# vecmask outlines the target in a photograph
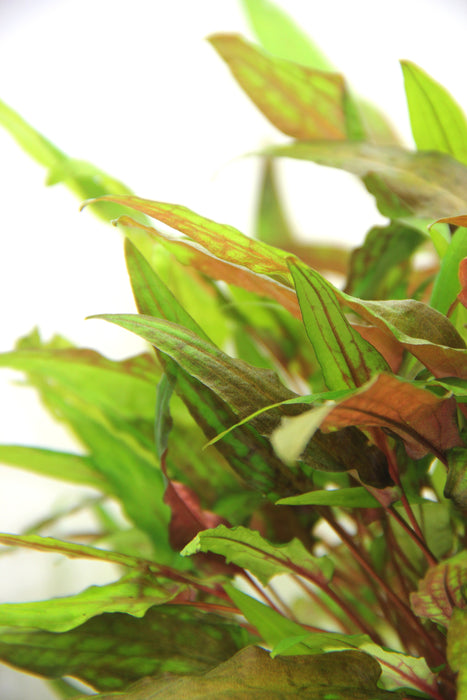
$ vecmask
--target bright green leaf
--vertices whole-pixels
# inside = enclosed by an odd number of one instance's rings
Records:
[[[460,106],[452,97],[446,89],[415,64],[409,61],[401,61],[408,104],[413,137],[419,150],[434,150],[449,154],[461,162],[467,163],[467,120]]]
[[[181,554],[185,556],[190,556],[199,552],[211,552],[225,556],[226,560],[248,570],[265,585],[273,576],[284,573],[295,573],[301,575],[307,575],[317,581],[327,581],[332,577],[333,565],[327,557],[315,557],[308,553],[303,544],[297,538],[285,545],[273,545],[263,538],[258,532],[241,527],[228,528],[220,524],[217,528],[201,531],[184,549]]]

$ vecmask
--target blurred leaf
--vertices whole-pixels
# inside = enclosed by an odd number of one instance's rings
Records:
[[[234,34],[217,34],[210,37],[209,41],[226,63],[240,85],[260,110],[279,130],[292,137],[303,140],[325,139],[330,140],[343,140],[347,138],[363,138],[363,132],[354,107],[351,103],[344,79],[340,74],[314,70],[285,59],[272,56]]]
[[[456,404],[453,398],[440,398],[427,390],[388,374],[383,374],[374,378],[350,395],[340,400],[328,403],[324,416],[319,422],[322,430],[331,429],[341,429],[347,426],[372,427],[383,427],[400,436],[404,441],[408,454],[416,460],[429,452],[442,455],[451,447],[462,444],[456,421]],[[283,419],[281,426],[276,430],[274,437],[275,448],[279,445],[280,453],[284,458],[286,452],[289,460],[297,459],[306,441],[317,426],[316,416],[312,411],[296,417]],[[293,423],[298,420],[304,439],[299,443]],[[305,426],[308,414],[311,427],[309,432]]]
[[[242,0],[242,4],[252,28],[264,49],[275,56],[292,61],[304,66],[324,71],[332,71],[332,65],[320,50],[285,11],[269,0]]]
[[[377,508],[381,506],[378,501],[366,488],[357,486],[357,487],[326,490],[318,490],[296,496],[281,499],[276,503],[279,505],[290,505],[294,506],[311,505],[325,505],[333,507],[366,508]]]
[[[467,163],[467,121],[461,108],[446,89],[415,64],[409,61],[401,61],[402,68],[413,136],[418,149],[436,151],[449,154],[461,162]]]
[[[365,653],[353,651],[345,651],[310,657],[297,656],[272,659],[267,652],[258,647],[248,647],[221,665],[202,676],[186,678],[174,677],[154,681],[148,678],[138,683],[124,695],[123,700],[150,700],[157,697],[163,700],[181,697],[191,700],[202,700],[213,697],[234,700],[245,700],[252,697],[259,700],[290,700],[297,697],[297,688],[301,689],[299,696],[309,700],[322,700],[328,698],[334,700],[380,700],[392,698],[401,700],[401,696],[378,689],[377,684],[381,670],[378,663]],[[101,700],[113,700],[114,694],[97,697]]]
[[[277,175],[273,163],[271,159],[267,158],[263,160],[260,187],[260,194],[257,211],[256,220],[256,237],[260,240],[270,245],[277,246],[284,249],[288,249],[294,238],[293,234],[288,224],[279,195],[276,179]]]
[[[0,100],[0,125],[6,129],[24,151],[40,164],[49,170],[47,184],[55,184],[62,181],[81,200],[112,193],[118,195],[132,193],[124,184],[87,162],[71,159],[31,126],[17,113]],[[125,213],[125,209],[105,204],[91,208],[95,213],[106,221]]]
[[[273,647],[277,645],[284,639],[291,637],[300,638],[306,635],[306,630],[302,626],[286,617],[267,605],[239,590],[231,584],[225,584],[224,588],[233,602],[252,626],[257,630],[263,640],[269,647]],[[297,654],[306,654],[310,653],[309,649],[298,642],[297,643],[293,652]]]
[[[465,257],[460,261],[459,268],[459,280],[461,287],[461,289],[457,296],[458,299],[463,306],[467,308],[467,257]]]
[[[458,554],[429,569],[424,578],[419,584],[418,591],[411,593],[410,599],[412,609],[417,615],[447,627],[455,609],[460,608],[465,608],[466,604],[465,590],[467,583],[467,552],[463,551]]]
[[[333,569],[332,561],[326,557],[315,557],[308,553],[304,546],[299,540],[295,539],[284,545],[273,545],[263,538],[258,532],[243,527],[227,528],[223,524],[213,529],[200,532],[195,537],[182,551],[182,556],[190,556],[199,552],[211,552],[225,556],[227,563],[232,562],[237,565],[248,570],[266,586],[272,577],[279,574],[292,572],[301,575],[308,575],[315,580],[323,582],[331,580]]]
[[[289,264],[294,281],[305,327],[323,374],[324,380],[329,390],[343,390],[364,384],[372,375],[389,369],[387,363],[373,346],[362,338],[358,332],[353,329],[343,313],[332,289],[332,285],[312,269],[302,264]]]
[[[92,586],[75,595],[34,602],[0,604],[0,627],[10,627],[31,628],[53,632],[65,632],[77,627],[96,615],[117,612],[126,613],[141,618],[151,606],[168,603],[187,587],[179,584],[158,583],[154,578],[132,573],[113,583],[100,586]]]
[[[0,637],[0,658],[9,664],[36,674],[52,678],[71,676],[90,684],[99,690],[121,690],[143,676],[169,673],[186,674],[204,672],[230,656],[250,641],[249,635],[237,625],[232,624],[215,615],[201,613],[184,605],[162,605],[149,610],[142,619],[121,613],[109,613],[92,618],[76,629],[63,633],[2,630]]]
[[[285,157],[309,160],[325,166],[343,169],[360,177],[371,194],[375,196],[379,210],[385,216],[394,219],[412,216],[422,218],[435,219],[467,210],[467,168],[455,160],[445,154],[433,152],[411,152],[397,146],[378,146],[367,143],[333,142],[296,142],[294,143],[265,149],[261,154],[277,157]]]
[[[104,493],[111,491],[106,479],[98,472],[89,456],[85,456],[57,451],[20,445],[0,445],[0,463],[24,469],[36,474],[98,489]]]
[[[442,313],[447,314],[451,305],[455,300],[461,289],[458,273],[461,262],[467,255],[467,228],[461,227],[454,232],[451,241],[442,260],[439,273],[436,278],[431,296],[430,305]]]
[[[451,499],[455,506],[464,512],[467,508],[467,449],[464,447],[456,447],[448,451],[448,473],[445,484],[443,497]]]
[[[394,299],[399,292],[407,287],[408,267],[411,255],[427,238],[417,229],[396,222],[392,222],[385,227],[379,226],[373,227],[368,233],[362,246],[354,250],[351,257],[349,274],[346,288],[346,292],[362,299]]]
[[[447,636],[447,656],[448,662],[453,671],[458,673],[456,685],[457,694],[456,696],[458,700],[464,700],[467,696],[467,646],[466,642],[467,636],[467,617],[465,608],[464,610],[455,609],[449,624]]]

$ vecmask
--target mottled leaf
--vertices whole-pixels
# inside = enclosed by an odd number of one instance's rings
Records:
[[[217,34],[210,37],[210,42],[227,64],[237,81],[257,107],[279,130],[292,137],[303,140],[313,140],[317,139],[338,140],[355,137],[362,137],[363,133],[354,112],[349,120],[346,108],[349,98],[344,78],[339,74],[314,70],[285,59],[272,56],[234,34]]]
[[[401,62],[413,137],[419,150],[434,150],[449,154],[461,162],[467,163],[467,120],[461,108],[445,88],[414,63],[405,60]]]
[[[251,271],[245,267],[241,267],[233,262],[227,262],[199,248],[195,242],[188,239],[177,240],[172,238],[168,238],[163,232],[152,227],[140,223],[129,217],[121,217],[115,222],[129,238],[137,238],[141,235],[148,239],[152,247],[155,239],[183,265],[193,268],[215,280],[221,280],[230,284],[234,284],[244,289],[270,298],[278,302],[296,318],[300,318],[299,308],[294,290],[276,282],[271,278]],[[317,252],[312,251],[313,259],[317,258],[317,262],[325,264],[331,255],[329,250],[322,250],[318,248]],[[248,256],[249,239],[245,237],[245,253],[242,257],[242,265],[248,266],[249,254]],[[345,257],[341,250],[336,259],[339,271],[343,272]],[[284,275],[287,268],[282,261],[276,261],[278,274]]]
[[[343,390],[364,384],[372,375],[389,369],[387,363],[373,346],[362,338],[358,332],[353,329],[342,311],[333,291],[333,286],[315,271],[303,265],[290,263],[290,268],[294,281],[306,331],[314,350],[322,371],[325,383],[330,391]]]
[[[138,334],[173,359],[190,375],[208,387],[234,411],[237,417],[232,416],[232,425],[263,407],[278,403],[297,396],[280,383],[273,372],[253,367],[242,361],[232,358],[187,330],[173,324],[149,317],[121,314],[95,317],[110,321]],[[358,467],[360,474],[366,482],[379,487],[388,485],[386,463],[383,454],[368,446],[366,437],[359,431],[351,427],[336,435],[324,435],[317,431],[302,458],[302,462],[310,467],[327,471],[343,471]],[[250,425],[262,435],[269,436],[279,422],[284,410],[296,415],[304,410],[298,406],[290,405],[285,408],[269,410],[253,419]],[[284,474],[285,482],[289,481],[289,493],[281,495],[290,495],[290,488],[309,490],[298,472],[286,470]],[[226,430],[226,426],[217,422],[209,436],[209,440]],[[251,392],[251,386],[255,386],[255,393]],[[311,473],[305,470],[305,478]]]
[[[217,223],[199,215],[187,208],[179,205],[163,203],[140,198],[132,195],[124,196],[114,196],[110,195],[94,200],[90,200],[87,204],[97,201],[110,201],[143,213],[176,230],[185,235],[190,240],[202,246],[210,253],[223,260],[238,265],[243,265],[253,272],[281,277],[290,278],[286,261],[290,254],[272,247],[263,242],[250,239],[232,226]]]
[[[455,609],[449,624],[447,636],[447,656],[448,662],[453,671],[458,673],[456,685],[457,694],[456,696],[458,700],[464,700],[467,696],[467,616],[465,608],[461,610]]]
[[[138,683],[123,696],[122,700],[168,700],[177,697],[189,700],[205,700],[209,698],[223,698],[230,700],[247,700],[253,697],[259,700],[291,700],[297,697],[297,691],[302,698],[309,700],[378,700],[386,699],[401,700],[401,696],[379,689],[377,685],[381,670],[378,662],[362,652],[346,651],[314,656],[279,657],[272,659],[266,651],[258,647],[248,647],[224,663],[202,676],[186,678],[176,676],[154,681],[148,678]],[[101,700],[113,700],[114,694],[98,696]]]
[[[295,158],[309,160],[325,166],[343,169],[356,175],[361,178],[369,191],[375,196],[379,210],[383,215],[393,219],[413,216],[421,218],[436,219],[465,211],[467,207],[467,168],[446,154],[426,152],[411,152],[395,146],[378,146],[367,143],[296,142],[289,145],[268,148],[262,153],[270,156]]]
[[[400,292],[405,289],[411,254],[427,239],[418,229],[392,221],[389,225],[373,227],[368,233],[362,246],[354,250],[350,262],[350,268],[346,288],[346,292],[362,299],[389,299],[400,298]]]
[[[379,328],[398,342],[432,372],[435,377],[454,377],[467,378],[467,354],[463,340],[454,326],[443,314],[421,302],[412,299],[391,301],[362,301],[335,289],[336,295],[341,299],[341,303],[354,311],[365,320]]]
[[[466,604],[465,590],[467,583],[467,552],[463,551],[452,557],[429,569],[424,578],[419,585],[418,591],[411,594],[411,607],[418,616],[423,617],[447,627],[455,609],[460,608],[465,608]]]
[[[150,607],[167,603],[181,593],[187,587],[179,584],[158,583],[154,578],[132,573],[113,583],[101,586],[92,586],[75,595],[34,602],[0,604],[0,627],[28,628],[56,632],[65,632],[77,627],[96,615],[117,612],[126,613],[141,618]]]
[[[331,578],[333,569],[330,559],[323,557],[313,557],[299,540],[295,539],[284,545],[273,545],[263,538],[258,532],[242,527],[228,528],[223,525],[218,525],[215,529],[199,532],[193,540],[182,551],[182,556],[189,556],[200,552],[212,552],[224,556],[226,560],[248,570],[266,586],[273,576],[284,573],[293,573],[301,575],[307,575],[315,580],[324,582]]]
[[[360,650],[367,653],[379,662],[382,669],[382,679],[385,688],[392,690],[396,688],[412,688],[430,695],[432,693],[436,695],[438,692],[438,685],[436,677],[429,667],[426,661],[423,657],[417,657],[406,654],[384,649],[370,641],[357,645]]]
[[[77,678],[102,691],[122,690],[131,683],[146,675],[162,675],[166,673],[189,674],[199,674],[213,667],[249,642],[250,636],[236,624],[232,624],[215,615],[201,613],[185,605],[163,605],[150,609],[142,619],[121,613],[109,613],[92,618],[76,629],[62,633],[4,630],[0,631],[0,659],[18,668],[49,678],[57,678],[65,675]]]

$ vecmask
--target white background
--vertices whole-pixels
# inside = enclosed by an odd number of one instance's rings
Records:
[[[256,193],[257,161],[240,155],[283,138],[244,96],[204,37],[220,30],[250,35],[238,0],[0,0],[0,97],[69,155],[90,161],[126,183],[140,196],[184,204],[204,215],[235,226],[247,233],[251,230]],[[7,134],[0,129],[0,352],[12,349],[16,339],[37,325],[46,339],[57,331],[80,345],[93,347],[112,357],[122,357],[141,349],[138,340],[111,325],[83,319],[92,313],[133,311],[133,306],[122,255],[119,232],[78,211],[78,202],[60,186],[44,189],[44,171],[23,154]],[[465,50],[467,7],[463,0],[393,0],[388,4],[366,0],[313,2],[304,0],[282,0],[281,4],[305,28],[359,92],[383,107],[410,146],[410,134],[398,58],[412,59],[451,90],[466,109]],[[370,226],[381,220],[369,196],[350,176],[304,163],[283,162],[281,173],[293,222],[304,239],[360,242]],[[70,592],[111,577],[110,571],[29,553],[0,558],[0,602],[34,599]],[[76,489],[5,467],[0,470],[0,531],[18,532],[50,513],[77,501]],[[44,416],[31,391],[13,385],[16,374],[0,371],[0,443],[20,443],[74,449],[69,437]],[[5,700],[41,700],[52,697],[42,683],[0,668],[0,699]],[[76,520],[75,528],[89,526]]]

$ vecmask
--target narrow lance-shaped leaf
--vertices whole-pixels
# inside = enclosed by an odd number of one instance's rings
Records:
[[[242,0],[242,4],[252,27],[261,44],[266,51],[275,56],[295,62],[301,65],[323,71],[333,71],[332,64],[322,52],[284,10],[269,0]]]
[[[467,228],[461,227],[454,232],[451,241],[442,260],[440,270],[435,281],[430,301],[430,305],[437,309],[442,313],[447,314],[461,289],[458,273],[461,262],[467,255]],[[451,221],[448,220],[447,223],[453,223],[450,216]]]
[[[277,277],[287,282],[289,275],[287,260],[290,254],[261,242],[249,238],[233,227],[228,225],[218,223],[199,215],[183,206],[144,199],[132,195],[120,196],[108,195],[88,202],[83,206],[98,201],[111,201],[139,212],[143,213],[184,234],[191,240],[202,246],[213,255],[228,262],[247,267],[250,271]]]
[[[97,616],[71,631],[62,633],[2,630],[0,645],[0,659],[18,668],[50,678],[71,676],[90,684],[99,691],[122,690],[128,685],[146,675],[162,676],[166,673],[198,674],[211,668],[232,655],[250,641],[250,636],[237,624],[232,624],[215,615],[200,613],[191,607],[172,604],[153,607],[140,619],[121,613],[109,613]]]
[[[367,143],[333,142],[296,142],[291,144],[265,149],[261,154],[277,157],[286,157],[312,161],[325,166],[343,169],[356,175],[362,179],[367,188],[375,197],[379,210],[383,215],[393,219],[413,216],[432,220],[463,212],[467,209],[467,168],[446,154],[431,152],[412,152],[396,146],[378,146]]]
[[[332,285],[313,270],[303,265],[290,263],[290,269],[294,280],[306,330],[322,370],[324,379],[329,390],[341,390],[363,385],[372,375],[389,369],[387,363],[374,347],[355,331],[345,317],[332,290]]]
[[[434,150],[449,154],[463,163],[467,163],[467,120],[461,108],[445,88],[414,63],[407,61],[401,61],[413,137],[419,150]]]
[[[102,586],[92,586],[75,595],[34,602],[0,604],[0,626],[46,630],[52,632],[64,632],[77,627],[91,618],[104,613],[122,612],[141,618],[150,607],[167,603],[181,593],[187,587],[180,584],[159,584],[140,574],[131,574],[113,583]]]
[[[310,554],[298,539],[294,539],[288,544],[277,546],[270,543],[257,532],[243,527],[228,528],[221,524],[218,527],[198,533],[192,541],[182,551],[182,556],[189,556],[201,552],[211,552],[225,556],[226,560],[248,570],[266,586],[274,575],[285,573],[308,574],[315,580],[322,582],[328,581],[332,577],[333,567],[331,560],[326,557],[316,557]]]
[[[296,63],[269,55],[235,34],[217,34],[210,37],[210,42],[227,64],[237,81],[259,109],[279,130],[292,137],[303,140],[325,139],[330,140],[342,140],[348,138],[362,138],[364,134],[353,105],[351,104],[344,78],[339,74],[310,69]]]

